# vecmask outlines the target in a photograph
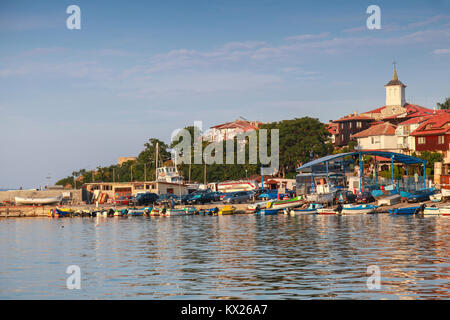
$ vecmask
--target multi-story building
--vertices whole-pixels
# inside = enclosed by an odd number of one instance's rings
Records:
[[[395,134],[396,130],[396,126],[385,122],[373,125],[367,129],[351,136],[356,139],[359,147],[363,150],[375,150],[396,152],[400,151],[398,149],[397,138]]]
[[[250,132],[258,129],[262,123],[257,121],[235,120],[235,121],[217,125],[210,128],[204,137],[207,140],[213,142],[219,142],[224,140],[233,139],[237,135],[241,133]]]
[[[352,135],[365,130],[370,127],[371,123],[375,121],[373,118],[368,117],[359,115],[356,113],[346,116],[332,122],[337,123],[337,131],[335,135],[334,142],[335,140],[335,146],[340,147],[347,145],[352,139]]]
[[[398,148],[400,153],[411,155],[416,149],[415,137],[410,135],[410,134],[420,126],[420,124],[429,119],[432,116],[422,116],[418,117],[415,117],[399,123],[396,129],[395,134],[397,138],[397,142]]]
[[[439,152],[444,155],[444,164],[450,163],[449,149],[450,138],[449,140],[450,130],[450,113],[444,111],[436,114],[420,124],[417,129],[409,134],[415,138],[415,150],[419,153],[424,151]]]

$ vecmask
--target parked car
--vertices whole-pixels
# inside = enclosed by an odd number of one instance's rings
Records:
[[[338,191],[336,194],[335,198],[335,202],[338,203],[354,203],[357,197],[353,192],[349,191]]]
[[[356,200],[357,203],[369,203],[375,201],[375,199],[371,193],[366,191],[364,192],[362,192],[357,195]]]
[[[252,192],[244,191],[237,191],[239,192],[235,192],[227,194],[223,199],[223,203],[227,204],[240,203],[244,203],[248,202],[252,199],[253,195],[253,193]]]
[[[161,194],[156,202],[158,204],[160,204],[164,202],[171,202],[172,200],[173,199],[176,205],[181,203],[181,197],[178,196],[174,194],[163,194],[162,196]]]
[[[135,197],[131,199],[130,204],[131,205],[140,206],[154,204],[159,198],[159,196],[157,194],[153,193],[143,193],[139,194]]]
[[[189,204],[203,204],[205,203],[214,202],[214,193],[209,191],[197,191],[196,193],[192,194],[192,196],[186,199],[186,203]]]
[[[214,194],[214,200],[215,202],[220,201],[224,198],[222,197],[225,197],[226,194],[222,192],[213,192]]]
[[[115,198],[112,202],[114,203],[112,204],[119,205],[129,205],[130,201],[130,197],[123,196],[119,196],[121,197]]]
[[[419,202],[428,201],[430,195],[434,194],[435,190],[433,189],[424,189],[422,190],[418,190],[413,192],[408,196],[407,197],[407,201],[410,202]]]

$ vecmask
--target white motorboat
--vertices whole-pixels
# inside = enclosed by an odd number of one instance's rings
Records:
[[[433,206],[429,207],[425,207],[423,211],[423,214],[426,215],[435,215],[450,216],[450,206],[446,206],[440,207]]]
[[[38,198],[31,198],[33,197],[27,198],[16,196],[15,197],[15,201],[16,205],[21,205],[19,204],[26,205],[44,205],[51,204],[60,203],[62,199],[62,195],[60,195],[56,197]]]
[[[167,209],[165,213],[166,216],[186,216],[187,214],[185,210],[183,209]]]
[[[368,204],[354,205],[348,204],[350,205],[344,205],[342,210],[342,214],[344,215],[359,214],[368,214],[375,213],[375,211],[378,207],[377,206]]]

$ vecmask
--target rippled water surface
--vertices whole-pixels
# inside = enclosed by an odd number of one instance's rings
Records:
[[[34,218],[0,219],[0,298],[31,299],[214,299],[218,298],[267,299],[444,299],[450,298],[449,217],[395,217],[387,215],[329,216],[306,215],[300,216],[273,216],[236,215],[232,216],[216,216],[100,218],[71,218],[58,219]],[[66,267],[77,264],[81,269],[81,290],[69,290],[66,286]],[[368,277],[367,268],[371,265],[379,266],[381,273],[381,289],[369,291],[367,284]]]

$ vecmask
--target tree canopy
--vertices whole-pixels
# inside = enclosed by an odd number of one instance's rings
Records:
[[[334,150],[329,140],[329,134],[324,124],[317,119],[306,117],[264,124],[259,129],[279,129],[279,167],[278,176],[287,177],[295,177],[295,167],[314,158],[323,156]],[[172,149],[180,140],[175,140],[169,145],[157,138],[150,138],[144,145],[144,149],[140,152],[135,161],[129,161],[119,165],[113,165],[105,167],[99,167],[95,170],[89,170],[83,169],[73,172],[72,175],[60,180],[56,184],[60,185],[75,184],[79,187],[84,183],[88,183],[96,181],[111,182],[150,181],[155,179],[155,165],[156,145],[159,144],[159,165],[170,159]],[[244,163],[237,164],[237,151],[241,146],[235,137],[232,151],[234,152],[234,164],[226,164],[227,150],[225,141],[221,142],[223,149],[223,164],[215,163],[205,165],[204,158],[200,163],[194,164],[194,132],[199,128],[191,126],[185,128],[191,135],[191,164],[185,164],[177,163],[178,170],[186,180],[201,182],[205,180],[204,174],[206,166],[206,182],[218,182],[228,180],[242,179],[260,173],[261,164],[259,156],[255,164],[249,162],[249,141],[248,136],[243,146],[246,155]],[[201,147],[203,152],[211,143],[203,140]],[[270,136],[270,130],[268,130],[268,137],[267,148],[270,152],[271,143]],[[256,135],[257,139],[261,139],[257,130]],[[257,146],[259,155],[259,143]],[[195,132],[200,135],[200,131]]]
[[[437,105],[439,108],[440,109],[450,109],[450,97],[447,97],[445,101],[443,103],[439,103],[438,101]]]

